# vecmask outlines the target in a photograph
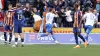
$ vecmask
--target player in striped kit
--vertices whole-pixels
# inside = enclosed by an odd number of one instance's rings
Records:
[[[83,40],[85,48],[86,46],[87,48],[87,43],[81,34],[81,25],[80,21],[81,23],[82,11],[80,10],[80,6],[77,2],[75,5],[76,12],[75,10],[74,16],[74,20],[73,31],[75,37],[76,45],[74,48],[80,48],[78,41],[78,37],[79,37]]]
[[[7,44],[7,32],[9,32],[9,45],[11,43],[12,37],[13,24],[13,19],[14,11],[12,9],[12,4],[9,4],[8,9],[9,7],[8,12],[7,10],[5,15],[4,22],[4,31],[5,29],[4,34],[5,44]]]

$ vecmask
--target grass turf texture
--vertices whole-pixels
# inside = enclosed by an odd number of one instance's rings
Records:
[[[90,45],[88,48],[84,48],[83,44],[82,46],[81,44],[81,48],[77,49],[72,48],[76,45],[25,45],[25,47],[18,47],[14,48],[9,46],[4,45],[0,45],[0,56],[100,56],[100,45]]]

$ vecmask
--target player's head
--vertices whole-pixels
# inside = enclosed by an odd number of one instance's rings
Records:
[[[12,9],[12,4],[9,4],[8,7],[8,9]]]
[[[63,12],[64,12],[64,8],[61,8],[60,11]]]
[[[26,3],[26,8],[29,8],[30,7],[30,3]]]
[[[54,8],[50,8],[49,11],[50,12],[54,12],[56,10]]]
[[[93,13],[94,12],[93,8],[89,8],[88,11],[88,12],[92,12]]]
[[[80,10],[80,4],[78,3],[77,2],[74,6],[75,10]]]
[[[16,6],[17,8],[21,8],[21,3],[17,3]]]
[[[68,7],[67,6],[66,11],[69,11],[71,9]]]
[[[38,10],[34,7],[33,6],[32,10],[35,14],[37,11]]]

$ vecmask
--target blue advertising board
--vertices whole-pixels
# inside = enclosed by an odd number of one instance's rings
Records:
[[[37,33],[26,33],[24,34],[25,40],[25,44],[55,44],[55,43],[53,39],[49,34],[49,36],[41,37],[38,39],[37,37]],[[72,34],[64,34],[60,33],[62,34],[58,33],[56,34],[54,34],[54,35],[56,39],[56,40],[60,42],[60,44],[75,44],[75,42],[74,35]],[[89,43],[92,44],[100,44],[100,34],[90,34],[89,37]],[[83,43],[81,39],[79,37],[79,42],[82,42]],[[82,34],[83,36],[85,35],[83,34]]]

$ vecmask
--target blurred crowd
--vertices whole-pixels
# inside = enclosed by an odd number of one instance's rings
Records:
[[[97,17],[99,23],[100,21],[100,0],[8,0],[4,3],[6,4],[4,9],[2,10],[5,11],[7,10],[7,6],[8,4],[12,4],[14,8],[16,6],[14,5],[18,2],[22,3],[22,8],[25,10],[24,15],[26,20],[24,26],[25,27],[33,27],[34,20],[33,15],[35,14],[41,16],[43,19],[44,15],[43,14],[44,12],[48,12],[49,8],[55,8],[55,10],[58,16],[56,17],[55,18],[54,22],[56,23],[58,27],[73,27],[73,23],[74,21],[73,16],[75,11],[74,6],[75,3],[80,3],[80,10],[82,10],[83,14],[86,12],[87,12],[88,8],[91,7],[94,9],[94,12]],[[96,25],[94,26],[96,27],[100,27],[100,24]]]

